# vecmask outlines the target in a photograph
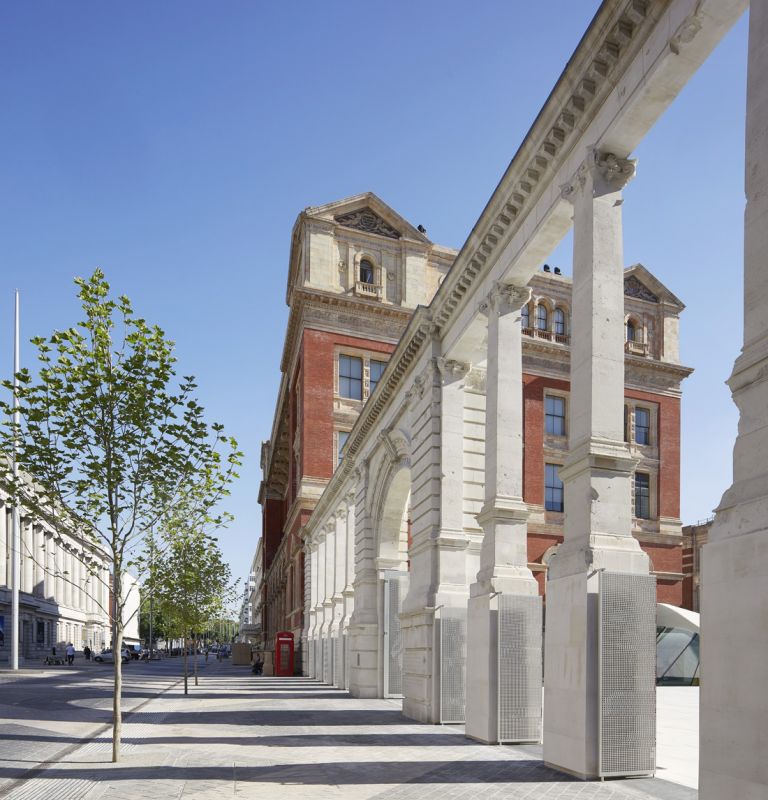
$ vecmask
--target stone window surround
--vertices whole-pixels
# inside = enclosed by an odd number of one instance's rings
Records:
[[[337,469],[342,460],[339,456],[339,439],[341,433],[345,433],[349,434],[351,431],[351,429],[335,429],[333,436],[334,460],[334,470]]]
[[[570,428],[570,400],[568,391],[547,386],[544,391],[542,404],[543,418],[543,434],[545,442],[550,441],[559,445],[567,441]],[[558,397],[564,399],[565,409],[565,433],[562,435],[550,434],[546,432],[546,400],[547,396]]]
[[[370,395],[370,364],[371,360],[387,363],[391,355],[387,353],[351,347],[344,345],[337,345],[334,349],[334,383],[333,388],[335,400],[347,403],[355,407],[361,408]],[[362,400],[342,397],[339,392],[339,358],[342,355],[363,359],[362,374]]]
[[[533,295],[527,305],[529,312],[529,321],[533,323],[533,327],[537,327],[537,320],[536,313],[538,306],[544,306],[547,310],[547,327],[545,330],[554,333],[554,315],[556,310],[559,309],[564,313],[565,335],[570,335],[570,307],[568,303],[561,299],[555,299],[541,295]]]
[[[658,447],[658,403],[625,397],[624,404],[627,411],[627,427],[626,436],[630,449],[638,453],[646,455],[652,458],[656,456]],[[649,445],[638,444],[635,440],[635,410],[639,407],[649,411],[650,422],[649,435]]]

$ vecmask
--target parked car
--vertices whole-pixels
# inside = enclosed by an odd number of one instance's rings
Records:
[[[94,656],[94,661],[105,663],[114,663],[114,656],[112,648],[105,648],[98,654]],[[123,648],[121,655],[123,664],[131,660],[132,656],[127,648]]]

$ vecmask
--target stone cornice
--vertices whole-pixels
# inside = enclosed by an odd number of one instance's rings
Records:
[[[441,330],[460,306],[469,289],[477,280],[482,279],[549,183],[544,174],[554,174],[566,161],[573,147],[596,114],[651,31],[654,23],[666,4],[661,0],[617,1],[603,3],[475,225],[431,305],[435,323]]]
[[[280,367],[281,371],[287,374],[295,361],[305,310],[333,306],[352,310],[362,318],[386,317],[400,322],[404,325],[413,314],[413,310],[353,296],[300,288],[296,288],[293,295],[293,305],[290,312]]]

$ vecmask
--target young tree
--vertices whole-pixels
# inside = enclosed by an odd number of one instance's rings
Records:
[[[193,396],[196,385],[192,377],[176,378],[173,344],[158,327],[135,315],[127,296],[111,300],[105,275],[97,269],[89,279],[75,279],[85,318],[74,327],[32,340],[38,351],[39,369],[36,379],[26,368],[20,374],[16,403],[1,403],[8,420],[0,430],[0,446],[8,453],[16,441],[22,477],[16,481],[6,464],[1,465],[15,501],[38,513],[66,519],[82,534],[101,544],[111,557],[113,570],[114,633],[112,645],[116,655],[121,651],[128,597],[123,587],[123,574],[142,562],[146,537],[158,520],[194,499],[198,516],[210,522],[220,520],[215,509],[234,478],[242,457],[234,439],[224,434],[222,425],[206,423],[203,409]],[[113,761],[119,760],[122,680],[121,658],[114,658]],[[11,416],[15,408],[21,413],[21,424],[15,427]]]
[[[199,521],[181,514],[167,519],[163,525],[161,554],[155,556],[149,578],[156,604],[166,620],[172,621],[175,631],[184,641],[184,695],[188,694],[188,641],[192,640],[195,650],[194,669],[197,686],[197,644],[200,632],[204,630],[210,617],[219,610],[222,593],[229,584],[231,575],[229,566],[225,563],[215,538],[205,532]]]

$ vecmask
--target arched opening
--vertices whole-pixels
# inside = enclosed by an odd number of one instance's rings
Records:
[[[376,518],[376,563],[379,582],[379,684],[381,697],[401,697],[403,693],[403,644],[399,615],[408,590],[410,507],[410,468],[403,458],[398,464],[392,466]]]
[[[359,264],[359,281],[365,284],[372,285],[375,283],[374,276],[375,275],[373,262],[366,258],[362,258]]]

